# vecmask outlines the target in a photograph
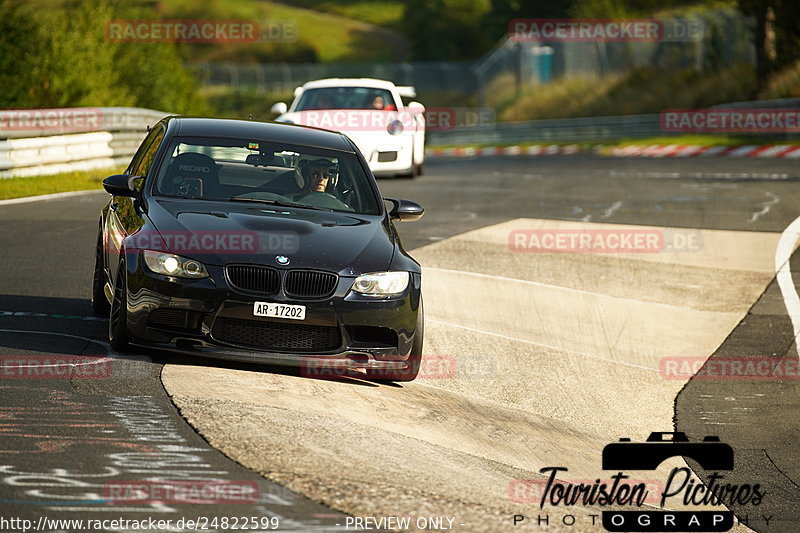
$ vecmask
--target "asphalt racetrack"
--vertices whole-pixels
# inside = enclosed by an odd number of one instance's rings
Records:
[[[796,162],[761,159],[626,159],[578,156],[496,157],[430,160],[422,178],[379,180],[384,196],[412,199],[427,208],[420,222],[398,225],[405,246],[422,265],[425,308],[425,357],[419,379],[409,384],[381,384],[357,378],[311,379],[290,370],[210,361],[144,350],[122,355],[108,351],[105,320],[92,316],[88,300],[98,212],[108,195],[102,192],[0,206],[0,357],[53,356],[53,375],[4,375],[0,385],[0,496],[5,516],[29,520],[147,518],[171,520],[171,531],[196,531],[185,520],[218,518],[214,530],[226,532],[221,517],[273,517],[280,531],[359,531],[396,528],[407,518],[410,530],[482,532],[497,531],[602,531],[600,505],[539,504],[549,476],[540,469],[559,466],[558,478],[569,485],[610,478],[600,463],[603,447],[624,437],[640,443],[652,432],[684,431],[693,443],[710,434],[733,447],[736,468],[726,473],[724,483],[762,487],[762,502],[729,503],[738,520],[732,531],[793,532],[800,530],[800,468],[796,338],[800,314],[794,253],[797,233],[790,225],[800,214],[800,170]],[[108,492],[118,484],[176,480],[211,480],[251,487],[250,499],[214,504],[113,502]],[[711,373],[711,365],[751,356],[785,373],[765,379]],[[687,467],[686,460],[673,456],[654,470],[630,474],[657,492],[673,469]],[[586,250],[571,235],[587,234],[613,248],[619,242],[635,243],[627,249]],[[715,482],[691,459],[686,483]],[[672,510],[719,509],[671,498],[665,507]],[[544,253],[536,247],[559,235],[570,249]],[[63,365],[72,365],[68,379],[53,379]]]

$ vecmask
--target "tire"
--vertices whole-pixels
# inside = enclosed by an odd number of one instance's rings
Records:
[[[127,292],[125,276],[125,269],[124,264],[120,266],[114,289],[113,298],[110,308],[109,323],[109,342],[112,348],[117,351],[124,351],[129,348],[129,343],[130,339],[127,326]]]
[[[93,271],[91,302],[92,309],[95,314],[101,316],[108,316],[110,312],[110,306],[106,297],[104,289],[106,278],[103,266],[102,243],[102,238],[99,234],[96,248]]]
[[[366,370],[366,379],[374,381],[380,381],[409,382],[414,380],[418,375],[421,365],[424,335],[424,311],[421,298],[418,312],[414,338],[410,355],[409,355],[407,368],[400,370]]]

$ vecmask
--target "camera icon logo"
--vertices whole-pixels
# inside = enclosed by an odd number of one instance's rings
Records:
[[[605,446],[602,453],[602,469],[607,470],[655,470],[661,462],[670,457],[679,456],[694,459],[704,470],[711,471],[732,470],[734,466],[734,454],[731,446],[720,441],[718,436],[707,436],[700,442],[690,442],[685,433],[679,432],[652,432],[645,442],[633,442],[628,438],[621,438],[619,442],[611,443]]]

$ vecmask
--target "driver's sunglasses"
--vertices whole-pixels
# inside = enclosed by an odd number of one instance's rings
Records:
[[[330,178],[331,174],[330,170],[326,169],[324,170],[311,170],[311,177],[316,178]]]

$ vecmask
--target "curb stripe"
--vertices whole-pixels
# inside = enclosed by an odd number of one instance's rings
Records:
[[[631,145],[614,147],[606,151],[603,145],[588,146],[568,145],[562,146],[556,145],[502,146],[439,148],[426,148],[426,155],[433,157],[465,157],[505,155],[509,156],[526,155],[530,156],[571,155],[585,153],[594,153],[605,154],[615,157],[651,157],[655,158],[668,157],[747,157],[770,158],[787,158],[796,159],[800,158],[800,145],[752,145],[738,146],[716,145],[708,146],[671,144],[673,145]]]

